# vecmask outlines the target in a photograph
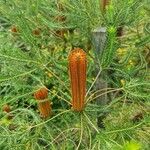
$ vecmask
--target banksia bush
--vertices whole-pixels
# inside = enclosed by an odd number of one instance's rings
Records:
[[[25,1],[13,0],[0,0],[0,107],[0,150],[21,149],[27,150],[34,149],[44,150],[57,149],[79,150],[86,149],[115,150],[136,149],[149,150],[150,144],[150,100],[150,42],[149,37],[150,29],[149,0],[46,0],[29,0]],[[81,48],[73,48],[69,53],[70,47],[77,47]],[[97,51],[99,55],[95,56],[95,51]],[[139,143],[141,146],[135,146]],[[68,68],[68,75],[66,73]]]
[[[46,118],[50,116],[51,114],[51,104],[49,100],[48,99],[48,89],[46,88],[42,88],[38,90],[34,93],[34,97],[37,101],[38,99],[38,108],[40,112],[40,114],[42,118]]]
[[[87,63],[86,58],[86,54],[83,50],[79,48],[76,48],[70,53],[69,58],[69,69],[71,82],[72,98],[72,104],[73,110],[78,111],[82,111],[84,109],[85,101],[86,85],[86,69]]]

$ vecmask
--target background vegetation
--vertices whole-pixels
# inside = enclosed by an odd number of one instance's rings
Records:
[[[40,150],[44,149],[53,150],[70,150],[74,149],[95,150],[148,150],[150,146],[150,63],[150,4],[148,0],[112,0],[107,6],[105,12],[102,8],[102,1],[96,0],[28,0],[24,1],[16,0],[1,0],[0,3],[0,109],[0,146],[0,150]],[[71,104],[70,81],[68,71],[68,55],[74,47],[80,47],[86,51],[88,64],[87,73],[87,83],[86,106],[85,110],[81,113],[75,112],[71,109]],[[95,94],[101,91],[94,91],[94,84],[96,79],[95,70],[95,48],[92,41],[92,31],[98,27],[107,27],[107,42],[102,54],[99,59],[101,65],[100,71],[108,72],[106,79],[108,86],[107,92],[111,94],[111,100],[106,106],[98,105],[95,101]],[[42,119],[39,114],[36,101],[33,95],[35,91],[43,86],[47,87],[49,91],[49,99],[52,103],[52,116],[47,119]],[[103,128],[97,127],[97,111],[107,115],[103,120]],[[6,104],[10,106],[11,112],[7,113],[3,108]],[[117,32],[120,28],[124,29],[120,36]],[[102,88],[102,93],[98,94],[98,98],[105,94]]]

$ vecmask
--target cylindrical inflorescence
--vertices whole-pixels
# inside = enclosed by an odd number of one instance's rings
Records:
[[[46,88],[42,88],[38,90],[34,93],[34,96],[37,101],[38,99],[38,106],[40,113],[40,114],[42,118],[46,118],[50,116],[51,114],[52,109],[51,108],[51,104],[49,100],[48,99],[48,89]]]
[[[72,106],[75,111],[82,111],[84,108],[85,102],[86,86],[86,69],[87,63],[86,58],[86,54],[83,50],[79,48],[76,48],[70,53],[69,58],[69,69],[71,82],[72,98]]]

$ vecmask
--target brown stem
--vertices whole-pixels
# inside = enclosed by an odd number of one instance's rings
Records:
[[[102,11],[105,12],[106,10],[106,6],[109,5],[110,1],[111,0],[100,0]]]

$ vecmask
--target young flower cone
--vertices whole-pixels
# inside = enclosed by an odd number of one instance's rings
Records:
[[[7,113],[7,119],[10,120],[14,117],[12,113],[11,114],[11,110],[10,105],[6,104],[2,107],[3,112]]]
[[[7,113],[9,113],[11,110],[10,106],[7,104],[5,104],[2,108],[3,111]]]
[[[51,108],[51,104],[49,100],[48,99],[48,89],[46,88],[42,88],[40,89],[34,93],[34,96],[37,101],[38,99],[38,106],[40,113],[41,117],[44,118],[48,118],[51,114],[51,110],[52,112]]]
[[[82,111],[84,109],[85,101],[86,85],[86,68],[87,64],[86,59],[86,54],[82,49],[78,48],[76,48],[70,53],[69,58],[69,69],[71,82],[72,98],[72,104],[73,110],[78,111]]]
[[[48,89],[44,87],[42,88],[41,88],[34,93],[34,98],[38,100],[43,100],[47,98],[48,96]]]

